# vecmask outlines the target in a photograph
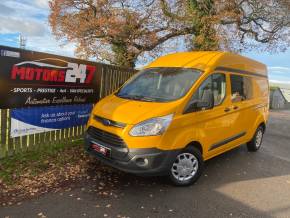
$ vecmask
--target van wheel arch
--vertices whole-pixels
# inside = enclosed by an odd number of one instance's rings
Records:
[[[263,123],[261,123],[257,128],[254,135],[250,141],[246,144],[247,146],[247,148],[249,152],[255,152],[259,150],[261,146],[263,137],[265,130],[265,124]]]
[[[266,130],[266,124],[263,122],[259,124],[258,126],[259,128],[261,126],[263,129],[264,134]]]
[[[266,129],[266,125],[264,121],[260,121],[262,122],[258,122],[253,126],[254,130],[253,128],[253,134],[249,140],[252,140],[256,133],[256,130],[260,127],[264,128],[263,129],[263,135],[265,133]]]
[[[202,156],[203,154],[203,149],[201,143],[198,142],[198,141],[195,141],[191,142],[184,148],[193,147],[199,150]]]

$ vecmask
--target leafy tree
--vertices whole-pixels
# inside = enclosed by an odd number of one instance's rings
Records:
[[[158,54],[163,51],[164,43],[178,38],[177,45],[186,40],[187,50],[223,50],[238,51],[256,48],[272,51],[286,49],[289,44],[290,4],[288,0],[50,0],[51,11],[49,21],[53,32],[58,39],[76,43],[77,47],[76,54],[84,58],[93,57],[114,64],[133,68],[137,59],[145,53]]]

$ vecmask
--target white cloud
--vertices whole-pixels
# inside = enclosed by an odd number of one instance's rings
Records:
[[[290,67],[286,67],[277,66],[273,67],[268,67],[269,72],[282,74],[286,74],[290,75]]]
[[[286,81],[274,80],[270,79],[269,81],[272,83],[285,84],[290,84],[290,81]]]
[[[47,35],[40,37],[37,36],[33,37],[28,37],[27,40],[27,49],[33,50],[41,52],[45,52],[53,54],[58,54],[58,55],[74,57],[74,54],[75,44],[71,43],[65,45],[61,45],[61,43],[56,40],[51,34],[47,34]]]
[[[28,19],[22,20],[20,18],[6,17],[0,16],[0,33],[4,34],[11,33],[22,33],[27,36],[43,36],[47,31],[43,23],[35,21],[35,20]]]
[[[49,8],[48,4],[49,0],[1,0],[0,5],[0,36],[4,34],[18,34],[20,33],[27,38],[26,48],[32,50],[56,54],[65,56],[69,56],[73,57],[74,55],[75,44],[71,43],[63,46],[60,46],[61,43],[57,41],[51,32],[48,22]],[[3,40],[3,42],[8,42],[13,40],[17,43],[17,37],[13,38],[10,36]]]
[[[7,6],[1,3],[0,4],[0,14],[5,15],[10,15],[14,13],[14,9]]]
[[[278,66],[271,66],[273,67],[268,67],[269,74],[269,78],[270,82],[274,83],[289,84],[290,84],[290,67]]]
[[[15,1],[9,0],[2,0],[0,4],[1,9],[0,12],[0,34],[13,33],[21,33],[27,36],[42,36],[47,34],[48,29],[47,20],[48,12],[49,14],[48,7],[48,0],[38,0],[30,1],[24,0],[20,1],[14,0]]]
[[[3,5],[7,8],[10,8],[10,10],[14,10],[16,12],[10,17],[16,17],[24,19],[24,20],[28,18],[30,19],[33,18],[37,18],[40,16],[47,16],[49,13],[48,8],[48,4],[46,8],[45,6],[44,8],[43,3],[40,3],[41,1],[38,2],[37,0],[33,1],[28,1],[24,0],[20,1],[10,0],[5,0],[0,3]]]
[[[47,3],[50,1],[46,0],[34,0],[35,5],[39,6],[40,8],[47,9],[49,8],[49,4]]]

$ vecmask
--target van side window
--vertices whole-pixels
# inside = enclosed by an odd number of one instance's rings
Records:
[[[214,106],[220,105],[224,99],[226,95],[226,79],[225,74],[213,74],[212,76],[213,88],[214,102]]]
[[[267,97],[268,93],[268,90],[269,88],[267,79],[261,78],[257,78],[254,80],[252,81],[256,84],[257,90],[257,91],[256,95],[258,96]]]
[[[214,106],[216,106],[220,105],[223,101],[226,95],[226,79],[225,74],[219,73],[215,73],[207,78],[200,86],[193,95],[190,101],[190,103],[201,101],[202,102],[208,102],[213,97],[214,102]]]
[[[252,81],[251,77],[236,75],[232,75],[230,76],[231,80],[231,98],[232,102],[238,102],[250,99],[253,97],[252,82]]]

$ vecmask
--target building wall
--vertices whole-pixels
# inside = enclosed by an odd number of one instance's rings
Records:
[[[287,102],[285,105],[285,109],[289,109],[290,111],[290,102]]]
[[[271,96],[272,97],[271,104],[271,109],[285,109],[286,105],[287,101],[286,103],[285,100],[281,93],[279,89],[276,89]]]

